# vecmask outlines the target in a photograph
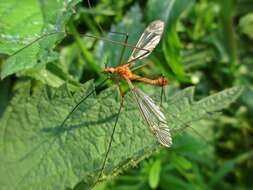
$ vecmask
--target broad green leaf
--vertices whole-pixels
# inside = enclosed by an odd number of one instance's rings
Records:
[[[107,149],[111,134],[113,125],[117,116],[119,105],[119,98],[116,88],[111,88],[101,92],[99,95],[89,97],[85,102],[81,104],[77,110],[63,127],[59,125],[73,107],[82,97],[93,89],[93,83],[89,82],[84,85],[82,90],[72,95],[65,86],[57,90],[49,87],[38,86],[31,88],[29,83],[20,87],[5,110],[0,121],[0,184],[1,188],[10,190],[14,189],[25,190],[35,189],[42,190],[73,188],[78,182],[82,182],[88,190],[97,178]],[[160,147],[146,125],[143,121],[130,92],[125,95],[124,107],[120,115],[117,127],[115,132],[111,150],[105,167],[103,179],[114,176],[131,165],[134,165],[151,154]],[[170,127],[179,127],[184,125],[181,123],[190,123],[206,117],[213,112],[218,111],[226,107],[236,99],[240,94],[243,88],[238,87],[234,87],[198,101],[193,100],[193,88],[185,89],[170,97],[169,101],[164,103],[164,112],[166,113],[168,121]]]
[[[46,69],[30,69],[25,71],[18,74],[19,78],[21,76],[28,76],[50,86],[55,87],[59,87],[67,82],[68,86],[69,84],[72,90],[73,90],[76,88],[80,87],[80,83],[79,83],[75,80],[65,71],[64,70],[62,65],[56,62],[52,62],[54,63],[48,63],[45,68]]]
[[[241,93],[243,88],[237,87],[232,88],[210,96],[196,102],[193,99],[194,88],[192,87],[188,87],[190,88],[187,88],[183,91],[173,96],[168,100],[168,104],[165,105],[165,108],[168,112],[168,117],[172,119],[174,121],[170,124],[175,124],[177,127],[182,126],[182,123],[186,123],[188,124],[193,121],[198,120],[201,118],[207,118],[212,115],[213,111],[214,113],[228,106],[231,102],[235,101]],[[180,118],[180,121],[175,118]]]
[[[252,39],[253,39],[253,33],[252,35],[253,27],[253,12],[251,12],[240,19],[239,28],[240,26],[240,31],[245,34]]]
[[[173,165],[177,168],[185,170],[188,170],[192,168],[192,166],[191,162],[190,162],[185,158],[179,155],[173,154],[171,154],[171,158],[170,158]]]
[[[0,28],[0,52],[6,54],[11,55],[3,65],[1,73],[1,79],[13,73],[31,68],[39,67],[43,67],[46,63],[56,59],[56,55],[52,50],[58,41],[63,38],[63,32],[65,24],[73,12],[72,9],[79,0],[72,0],[67,2],[63,0],[57,1],[40,1],[26,0],[22,1],[8,0],[2,0],[0,4],[0,13],[1,17]],[[39,40],[31,44],[35,39]]]
[[[149,173],[149,184],[152,189],[156,189],[159,183],[160,178],[161,166],[161,162],[160,160],[156,160],[152,165]]]

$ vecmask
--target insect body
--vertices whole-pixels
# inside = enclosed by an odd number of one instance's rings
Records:
[[[157,86],[165,86],[168,84],[168,80],[163,77],[153,80],[148,78],[142,77],[133,73],[130,69],[135,63],[138,60],[148,56],[160,41],[163,31],[164,27],[164,23],[159,20],[152,22],[144,31],[136,45],[137,48],[134,49],[127,63],[114,68],[112,67],[103,69],[104,73],[114,74],[120,77],[121,79],[126,80],[135,99],[137,103],[142,116],[148,125],[151,130],[157,138],[158,142],[164,146],[169,147],[171,146],[172,142],[170,131],[165,117],[159,106],[157,106],[154,102],[149,96],[139,89],[133,86],[132,81],[141,81],[145,83]]]

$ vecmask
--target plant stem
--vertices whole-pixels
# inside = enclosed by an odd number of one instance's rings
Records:
[[[236,48],[236,43],[235,32],[233,22],[233,14],[234,10],[235,2],[234,0],[223,0],[221,1],[217,1],[220,3],[221,7],[220,15],[222,24],[222,28],[224,36],[224,40],[225,46],[230,60],[230,69],[233,75],[235,73],[235,69],[237,64],[238,64],[238,60]]]
[[[82,55],[85,60],[86,60],[88,65],[101,77],[101,70],[99,66],[97,66],[95,59],[91,53],[90,53],[88,49],[82,41],[81,38],[79,34],[76,30],[75,25],[74,27],[73,23],[70,23],[70,26],[71,32],[73,35],[76,42],[78,46],[81,50]]]

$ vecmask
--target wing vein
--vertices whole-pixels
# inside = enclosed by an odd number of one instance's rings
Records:
[[[160,109],[159,106],[155,105],[154,101],[147,95],[139,89],[133,86],[131,82],[128,79],[128,83],[132,92],[137,103],[142,116],[148,125],[150,129],[156,137],[159,143],[164,146],[169,147],[171,146],[172,142],[172,140],[170,130],[167,124],[166,119],[164,115]]]

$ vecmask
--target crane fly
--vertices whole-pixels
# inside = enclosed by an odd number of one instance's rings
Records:
[[[164,28],[164,24],[161,20],[156,20],[151,23],[144,31],[135,47],[138,47],[142,49],[134,49],[130,57],[129,58],[127,63],[114,68],[112,67],[103,69],[103,72],[118,75],[121,79],[126,80],[132,93],[140,111],[142,116],[146,122],[149,127],[156,137],[159,143],[166,147],[170,147],[172,143],[170,131],[165,117],[159,106],[157,106],[151,98],[146,94],[138,88],[133,85],[131,81],[135,81],[135,80],[143,82],[149,84],[162,87],[168,85],[168,80],[163,77],[157,78],[159,79],[153,80],[148,78],[142,77],[131,72],[130,68],[134,65],[136,60],[142,59],[148,56],[158,44],[160,40],[163,33]]]

